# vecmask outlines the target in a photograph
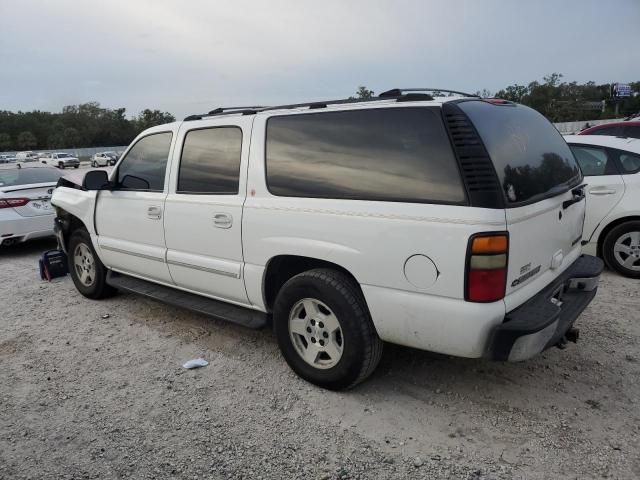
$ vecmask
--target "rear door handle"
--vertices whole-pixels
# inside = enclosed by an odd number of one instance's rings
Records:
[[[148,218],[155,219],[160,219],[162,214],[162,210],[160,206],[149,206],[147,212],[147,214]]]
[[[605,189],[593,189],[589,191],[589,194],[594,195],[611,195],[616,193],[616,191],[615,190]]]
[[[231,215],[224,213],[215,213],[213,217],[214,221],[214,225],[219,228],[227,229],[231,227],[233,223],[233,219]]]

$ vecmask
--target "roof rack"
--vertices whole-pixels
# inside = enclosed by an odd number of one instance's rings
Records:
[[[478,95],[468,93],[454,90],[437,88],[396,88],[381,93],[377,96],[383,98],[398,97],[410,94],[414,92],[440,92],[451,93],[467,97],[472,97],[479,98]]]
[[[375,97],[362,99],[354,98],[309,102],[271,106],[227,107],[214,109],[205,114],[190,115],[183,120],[186,121],[199,120],[205,117],[234,114],[251,115],[259,112],[275,110],[291,109],[307,107],[311,109],[325,108],[329,105],[333,105],[395,100],[399,102],[410,101],[424,101],[433,100],[433,96],[425,92],[444,92],[453,93],[468,97],[477,97],[479,96],[452,90],[429,88],[411,88],[409,89],[394,89],[386,91]]]

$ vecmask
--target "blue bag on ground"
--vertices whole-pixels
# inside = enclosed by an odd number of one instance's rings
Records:
[[[68,270],[67,257],[65,253],[59,250],[51,250],[43,253],[39,261],[39,266],[41,279],[50,281],[54,278],[64,276],[68,274]]]

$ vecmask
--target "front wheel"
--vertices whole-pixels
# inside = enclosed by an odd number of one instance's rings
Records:
[[[74,165],[74,168],[77,169],[79,168],[79,165]]]
[[[93,161],[91,165],[94,169],[95,168],[97,167],[97,162],[95,161]]]
[[[78,291],[87,298],[96,299],[105,298],[114,294],[116,290],[106,283],[106,278],[107,270],[98,257],[93,247],[90,236],[86,229],[82,228],[74,231],[70,238],[68,246],[68,267],[73,281]]]
[[[60,169],[64,169],[64,164],[63,162],[59,162],[58,164],[58,168]]]
[[[290,367],[302,378],[319,386],[333,390],[350,388],[367,378],[375,369],[381,357],[383,344],[374,328],[368,309],[358,285],[344,273],[329,269],[314,269],[297,275],[286,282],[279,292],[274,305],[273,314],[275,332],[282,353]]]
[[[613,228],[604,239],[602,253],[605,261],[609,267],[630,278],[640,278],[640,221],[630,221],[621,224]]]

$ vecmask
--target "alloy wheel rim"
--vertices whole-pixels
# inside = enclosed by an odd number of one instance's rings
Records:
[[[328,369],[334,367],[341,359],[344,348],[344,339],[340,323],[336,316],[326,304],[314,298],[304,298],[296,303],[291,309],[289,317],[289,334],[294,347],[299,356],[308,364],[319,369]]]
[[[638,232],[628,232],[620,236],[616,241],[613,249],[615,258],[619,265],[633,271],[640,271],[640,231]]]
[[[74,261],[74,267],[78,280],[85,286],[90,287],[95,281],[95,262],[94,257],[89,247],[84,243],[79,243],[75,248],[73,253]]]

